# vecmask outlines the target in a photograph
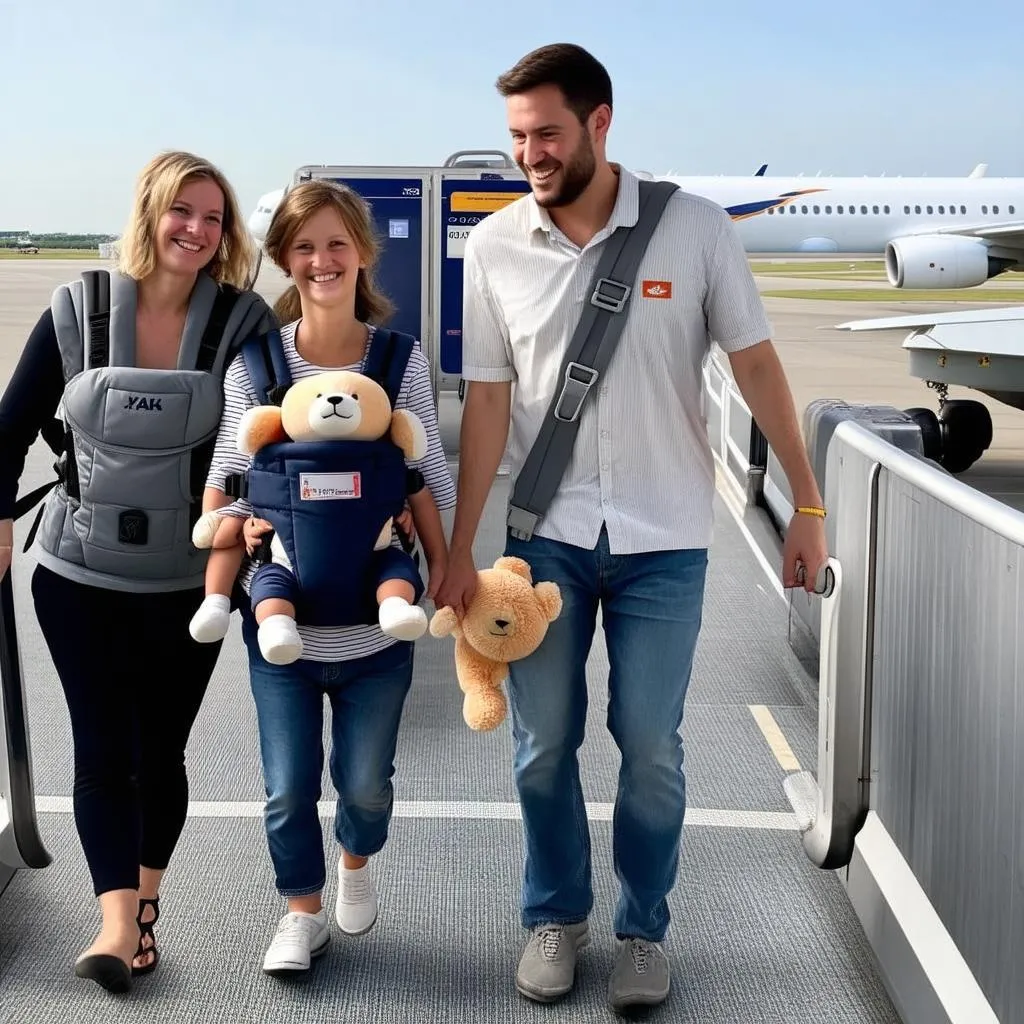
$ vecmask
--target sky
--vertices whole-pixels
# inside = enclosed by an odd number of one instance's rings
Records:
[[[759,0],[641,0],[629,15],[622,0],[554,0],[547,14],[541,3],[368,0],[286,5],[285,0],[0,0],[0,230],[121,233],[139,169],[159,150],[183,147],[210,159],[227,173],[247,216],[261,194],[285,185],[302,164],[439,165],[456,149],[510,149],[503,102],[493,86],[497,75],[539,44],[569,40],[587,48],[609,68],[615,92],[608,156],[633,169],[684,174],[749,174],[766,161],[769,174],[967,175],[978,162],[989,163],[988,175],[1024,176],[1024,5],[1019,0],[972,3],[863,0],[856,4],[791,0],[782,7]]]

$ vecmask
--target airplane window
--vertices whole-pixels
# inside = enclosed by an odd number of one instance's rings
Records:
[[[915,205],[914,210],[915,214],[919,214],[923,211],[921,211],[921,206],[919,205]]]
[[[905,204],[904,209],[904,213],[908,215],[911,211],[910,210],[910,206]]]
[[[821,209],[819,205],[815,205],[814,204],[813,209],[814,214],[819,214]]]
[[[861,213],[863,214],[867,214],[867,206],[862,204],[861,209]],[[876,207],[876,211],[877,213],[877,209]]]
[[[945,208],[942,204],[938,208],[938,213],[940,214],[944,214],[945,212]]]
[[[790,205],[789,210],[791,214],[795,215],[797,211],[795,206],[791,206]]]
[[[886,215],[890,213],[890,208],[888,204],[887,204],[883,207],[883,211]],[[910,212],[908,208],[906,212]]]
[[[1008,213],[1012,215],[1015,213],[1015,208],[1013,205],[1009,205],[1011,206],[1008,206]]]
[[[933,207],[929,204],[926,209],[928,214],[932,214],[933,212]]]
[[[961,214],[965,214],[967,213],[967,209],[965,205],[961,205],[960,210]]]
[[[879,208],[877,205],[873,205],[872,210],[873,214],[878,214],[879,212]]]
[[[804,204],[801,208],[801,213],[803,214],[807,214],[808,212],[808,207]]]
[[[832,209],[831,205],[827,205],[826,204],[825,209],[826,214],[830,214],[832,213]]]
[[[999,211],[999,209],[998,205],[994,205],[992,209],[994,214],[998,215]]]
[[[838,205],[836,209],[838,214],[842,214],[844,212],[844,208],[842,205]]]
[[[986,205],[982,205],[982,213],[987,215],[988,211],[988,206]]]

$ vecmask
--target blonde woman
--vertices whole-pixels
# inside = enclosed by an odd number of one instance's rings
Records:
[[[288,905],[264,958],[263,970],[274,975],[308,971],[312,958],[325,951],[332,931],[321,898],[328,879],[318,806],[323,764],[322,731],[324,696],[332,702],[330,772],[338,795],[334,824],[337,889],[334,919],[346,935],[365,934],[377,920],[377,899],[369,861],[387,842],[393,799],[392,774],[399,725],[413,670],[413,642],[385,633],[374,612],[364,624],[298,625],[301,657],[289,664],[271,664],[261,653],[257,624],[248,600],[242,602],[242,632],[249,654],[251,687],[257,712],[267,799],[265,825],[278,893]],[[390,311],[389,301],[375,288],[373,273],[379,250],[367,206],[350,188],[316,179],[290,189],[273,217],[264,251],[294,282],[274,307],[282,325],[279,353],[292,381],[332,368],[370,372],[391,336],[382,326]],[[424,547],[429,575],[425,596],[433,597],[447,568],[447,547],[437,509],[454,506],[455,489],[441,444],[428,363],[415,340],[404,335],[405,366],[394,359],[386,379],[395,390],[394,408],[411,410],[426,427],[426,454],[406,467],[421,474],[426,486],[408,498],[413,522]],[[245,411],[261,401],[243,356],[238,356],[225,375],[225,408],[208,484],[222,500],[227,476],[246,473],[250,460],[236,449],[236,429]],[[251,591],[256,564],[251,562],[239,573],[242,590]],[[248,518],[252,507],[241,499],[224,512]],[[265,521],[245,527],[246,541],[257,543]]]
[[[195,643],[188,631],[189,620],[202,599],[205,556],[191,545],[191,523],[212,504],[203,487],[220,413],[220,375],[241,340],[276,324],[263,299],[245,289],[254,254],[231,187],[217,167],[187,152],[158,155],[142,170],[106,302],[103,280],[61,286],[35,326],[0,404],[0,576],[11,564],[14,520],[36,496],[15,502],[27,451],[40,432],[61,458],[57,481],[32,527],[38,564],[31,581],[36,613],[65,695],[74,739],[74,818],[103,918],[99,935],[75,964],[75,973],[117,993],[130,989],[134,975],[150,972],[159,960],[152,927],[159,913],[159,886],[186,819],[188,790],[183,751],[221,647]]]

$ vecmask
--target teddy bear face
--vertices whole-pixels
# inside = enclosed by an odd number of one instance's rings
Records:
[[[482,655],[498,662],[509,662],[528,656],[539,646],[545,635],[550,616],[544,601],[528,579],[503,569],[487,569],[479,571],[477,592],[460,624],[460,628],[467,642]]]
[[[287,391],[281,405],[281,420],[284,431],[292,441],[339,440],[375,440],[385,435],[390,428],[392,412],[386,393],[375,381],[363,375],[349,371],[329,371],[295,381]]]

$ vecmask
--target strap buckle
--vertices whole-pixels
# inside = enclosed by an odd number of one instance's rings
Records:
[[[516,540],[529,541],[533,538],[533,532],[540,517],[537,514],[510,504],[508,510],[506,522],[511,534]]]
[[[596,283],[590,302],[594,305],[609,312],[616,313],[621,312],[632,290],[631,286],[613,280],[609,278],[600,278]]]
[[[562,422],[574,422],[578,419],[584,400],[599,376],[598,370],[570,360],[565,369],[563,386],[553,413],[554,418]],[[572,403],[568,412],[565,411]]]

